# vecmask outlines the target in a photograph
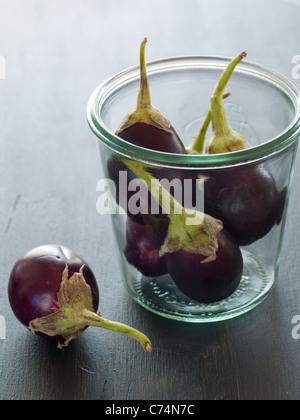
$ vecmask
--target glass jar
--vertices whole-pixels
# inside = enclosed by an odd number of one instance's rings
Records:
[[[236,69],[227,87],[233,95],[224,102],[232,128],[245,137],[252,147],[243,151],[214,155],[177,155],[145,149],[128,143],[114,134],[117,127],[129,110],[134,108],[139,88],[140,76],[138,67],[127,70],[102,83],[93,93],[89,100],[87,111],[89,125],[98,139],[104,176],[117,184],[113,191],[109,211],[112,216],[120,265],[125,287],[131,297],[148,310],[165,317],[181,321],[199,323],[213,322],[236,317],[255,307],[265,299],[275,283],[279,263],[300,126],[300,92],[298,86],[282,75],[266,68],[249,62],[242,62]],[[221,220],[239,246],[243,260],[243,273],[238,288],[227,298],[213,302],[202,302],[187,296],[165,269],[157,265],[144,265],[143,252],[149,252],[143,224],[128,215],[126,206],[121,205],[118,194],[124,175],[135,178],[124,166],[124,158],[131,162],[137,162],[153,174],[169,174],[178,179],[202,179],[204,183],[204,211]],[[199,131],[210,106],[210,98],[217,82],[230,60],[217,57],[184,57],[151,62],[147,67],[153,105],[161,111],[171,122],[185,146],[190,146]],[[156,234],[150,233],[154,239],[157,258],[166,234],[165,217],[155,217]],[[240,200],[246,200],[241,204],[250,211],[243,216],[238,215],[232,220],[226,220],[228,211],[233,213],[241,205]],[[184,273],[182,281],[188,282],[191,268],[183,262],[179,270]],[[253,219],[252,223],[243,232],[243,225]],[[123,174],[120,178],[116,177],[120,170]]]

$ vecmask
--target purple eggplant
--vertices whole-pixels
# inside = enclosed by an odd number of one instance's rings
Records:
[[[216,218],[221,219],[225,227],[239,245],[249,245],[267,235],[276,223],[280,223],[283,211],[282,202],[286,200],[282,197],[285,191],[279,193],[273,176],[263,163],[252,165],[238,165],[222,170],[217,169],[207,174],[204,193],[205,199],[205,212]],[[206,154],[220,154],[247,149],[251,147],[244,137],[234,131],[230,126],[223,103],[225,88],[236,66],[248,54],[244,52],[232,60],[224,72],[216,87],[211,99],[211,108],[205,123],[193,144],[188,150],[192,154],[202,153],[207,126],[211,117],[213,133],[206,146]]]
[[[263,164],[258,165],[235,167],[216,172],[212,176],[208,178],[205,184],[205,211],[214,217],[219,218],[223,221],[224,226],[241,246],[246,246],[266,236],[281,218],[282,214],[282,200],[279,200],[279,194],[273,177]]]
[[[148,149],[177,154],[187,154],[185,147],[168,119],[162,115],[160,111],[151,105],[151,97],[149,83],[147,75],[145,57],[145,51],[147,40],[146,37],[141,45],[140,52],[140,90],[138,96],[136,108],[128,113],[122,121],[116,131],[116,135],[130,143]],[[142,215],[151,213],[150,208],[151,196],[148,192],[146,187],[141,187],[142,194],[145,199],[140,203],[141,211],[133,214],[128,207],[128,202],[135,192],[128,191],[127,202],[120,201],[120,189],[119,176],[120,172],[127,171],[127,191],[130,182],[136,178],[132,171],[128,170],[116,156],[113,156],[108,160],[107,167],[109,178],[114,181],[117,189],[117,202],[136,223],[143,223],[143,219]],[[164,216],[161,208],[158,213],[158,216]],[[165,173],[159,174],[162,178],[169,174]]]
[[[34,249],[26,253],[17,261],[12,270],[9,281],[8,294],[11,307],[18,320],[34,333],[60,341],[64,340],[64,344],[59,344],[59,348],[68,346],[69,342],[78,337],[90,326],[100,327],[125,334],[140,341],[145,351],[151,351],[151,345],[149,339],[142,333],[126,325],[104,319],[97,313],[99,301],[99,293],[97,283],[94,275],[87,263],[71,250],[65,247],[56,245],[46,245]]]
[[[141,44],[140,53],[140,90],[138,96],[136,108],[128,113],[122,121],[116,131],[116,134],[123,139],[137,146],[157,151],[181,154],[187,154],[185,147],[170,122],[159,110],[152,106],[151,101],[151,97],[149,83],[146,69],[145,52],[147,41],[146,37]]]
[[[166,254],[168,272],[176,284],[179,290],[187,296],[196,301],[203,303],[211,303],[220,301],[225,299],[232,295],[236,290],[240,283],[243,270],[243,259],[239,248],[230,235],[224,229],[218,233],[218,248],[215,259],[210,262],[203,262],[207,258],[201,254],[188,252],[182,248],[175,252]]]
[[[169,219],[160,220],[152,216],[148,223],[136,223],[130,218],[127,219],[126,230],[126,248],[124,252],[126,258],[129,263],[136,268],[139,272],[148,277],[156,277],[167,274],[166,257],[159,254],[161,248],[164,243],[168,231]]]
[[[192,299],[202,303],[215,302],[229,297],[238,287],[242,278],[243,262],[241,251],[235,240],[224,229],[222,222],[208,215],[195,210],[192,212],[186,209],[167,192],[158,181],[140,163],[124,160],[125,164],[139,177],[145,181],[150,191],[159,202],[166,212],[169,211],[169,225],[164,243],[160,249],[159,256],[165,257],[169,274],[179,289]],[[169,200],[170,206],[165,205]]]

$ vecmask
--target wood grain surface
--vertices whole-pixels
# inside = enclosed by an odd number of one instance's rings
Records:
[[[283,251],[277,285],[264,303],[248,314],[227,322],[205,326],[187,325],[163,319],[143,309],[130,299],[123,287],[117,262],[110,216],[99,216],[96,211],[96,184],[102,174],[97,143],[86,122],[86,105],[90,94],[97,85],[111,75],[138,63],[138,44],[147,35],[149,39],[147,60],[184,55],[212,55],[233,56],[247,48],[250,60],[272,68],[292,78],[292,58],[300,54],[300,1],[260,0],[154,0],[147,2],[128,0],[0,0],[0,55],[5,58],[6,79],[0,80],[0,314],[6,321],[6,340],[0,339],[0,400],[182,400],[291,400],[300,398],[300,341],[292,338],[292,318],[300,313],[300,259],[299,255],[300,173],[300,157],[297,158]],[[67,349],[59,351],[54,343],[33,335],[17,322],[8,304],[7,287],[10,272],[15,261],[27,250],[46,243],[60,243],[73,249],[91,264],[98,280],[101,294],[101,311],[103,316],[133,325],[148,334],[153,344],[153,354],[145,354],[137,342],[111,332],[89,329]]]

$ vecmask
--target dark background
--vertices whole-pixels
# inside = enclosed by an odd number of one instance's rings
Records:
[[[247,48],[250,60],[272,68],[292,78],[293,57],[300,54],[300,1],[254,0],[127,0],[0,0],[0,54],[6,59],[6,80],[0,80],[0,312],[6,322],[6,340],[0,340],[0,398],[13,400],[42,399],[154,400],[273,399],[290,400],[300,398],[300,342],[292,338],[292,318],[300,313],[299,254],[300,156],[297,161],[281,262],[277,285],[265,302],[252,312],[231,321],[203,326],[181,324],[160,318],[144,310],[129,298],[123,288],[116,260],[115,246],[109,216],[99,216],[96,211],[96,184],[102,174],[96,139],[90,131],[86,122],[86,104],[91,91],[107,77],[138,63],[138,47],[143,38],[148,36],[147,60],[183,55],[219,55],[232,57]],[[8,278],[14,262],[27,250],[46,243],[60,243],[74,250],[90,263],[97,277],[101,293],[101,312],[106,317],[133,325],[148,334],[153,344],[153,354],[145,354],[136,341],[108,331],[90,329],[63,351],[56,349],[56,344],[33,335],[18,323],[10,309],[7,296]]]

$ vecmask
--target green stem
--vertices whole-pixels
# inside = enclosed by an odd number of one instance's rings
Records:
[[[112,321],[105,319],[93,312],[86,310],[82,312],[82,317],[90,327],[91,326],[103,328],[126,335],[140,342],[144,350],[151,353],[151,344],[147,336],[135,329],[127,325],[118,322]]]
[[[213,130],[216,135],[228,135],[232,130],[227,117],[225,109],[223,103],[223,93],[225,88],[237,65],[247,56],[247,52],[245,51],[239,55],[232,60],[222,75],[216,87],[211,99],[211,116],[212,120]]]
[[[187,149],[188,154],[201,154],[203,153],[206,134],[209,126],[211,122],[212,116],[211,109],[209,109],[204,122],[201,128],[192,145],[188,148]],[[229,98],[228,97],[232,94],[229,92],[224,95],[223,94],[223,99]]]
[[[47,336],[52,337],[61,336],[66,340],[63,344],[59,344],[59,348],[67,347],[70,341],[80,336],[85,329],[90,326],[94,326],[103,328],[118,332],[129,336],[139,341],[142,344],[144,351],[151,352],[151,345],[150,341],[144,334],[129,326],[116,322],[106,320],[94,312],[93,299],[90,286],[86,282],[83,274],[84,266],[81,268],[79,273],[75,273],[69,278],[67,265],[62,276],[60,288],[57,296],[60,307],[58,311],[37,319],[32,320],[29,324],[29,329],[35,333],[42,333]]]
[[[144,168],[142,163],[128,160],[123,158],[122,162],[130,169],[141,179],[145,181],[148,189],[164,210],[169,216],[170,221],[167,235],[164,243],[160,250],[160,256],[182,250],[194,254],[200,254],[206,257],[201,263],[207,263],[216,259],[216,255],[218,248],[218,234],[223,228],[222,222],[211,217],[199,211],[186,209],[162,186],[158,180],[150,175]]]
[[[143,109],[151,107],[151,97],[149,84],[148,80],[146,67],[145,52],[146,45],[148,41],[146,37],[141,44],[140,53],[140,75],[141,73],[140,82],[140,90],[138,95],[137,106],[138,109]]]

